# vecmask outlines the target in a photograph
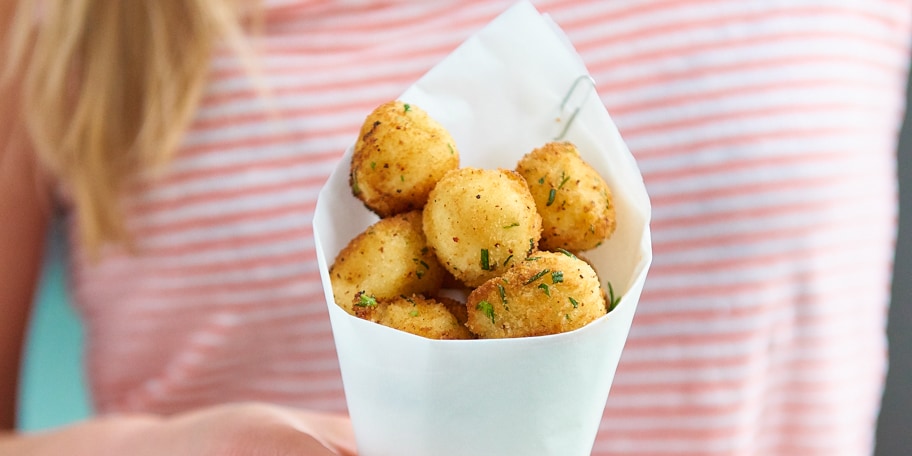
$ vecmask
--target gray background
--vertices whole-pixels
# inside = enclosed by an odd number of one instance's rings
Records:
[[[876,456],[911,455],[912,451],[912,387],[912,319],[912,237],[912,114],[907,110],[898,149],[898,171],[900,190],[900,201],[899,232],[892,290],[893,298],[889,316],[888,333],[890,348],[890,367],[877,434],[878,442]],[[907,106],[912,106],[912,98],[907,91]]]

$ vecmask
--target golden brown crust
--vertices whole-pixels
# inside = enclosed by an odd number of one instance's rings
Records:
[[[570,253],[591,250],[613,234],[616,224],[611,192],[605,181],[580,155],[573,143],[555,141],[529,152],[517,163],[516,170],[459,168],[459,156],[449,132],[416,106],[393,100],[377,107],[364,121],[353,154],[349,179],[353,194],[383,219],[352,240],[336,259],[329,272],[337,304],[353,315],[408,332],[435,339],[528,337],[560,333],[580,328],[607,313],[610,300],[591,264]],[[462,291],[467,303],[439,295]]]
[[[468,320],[467,325],[471,331],[481,338],[503,338],[536,336],[561,333],[580,328],[606,313],[606,305],[596,272],[585,262],[574,256],[562,253],[536,252],[528,259],[518,262],[500,277],[489,280],[472,292],[467,301]]]
[[[353,194],[363,202],[366,207],[383,217],[423,208],[429,193],[436,183],[446,172],[459,166],[459,156],[455,142],[447,130],[417,106],[399,101],[390,101],[379,106],[365,119],[353,152],[349,179]]]
[[[337,256],[329,271],[333,291],[336,303],[348,312],[352,313],[351,302],[356,293],[364,291],[378,298],[390,298],[405,294],[419,293],[434,294],[439,290],[445,272],[427,245],[422,226],[421,211],[413,211],[383,219],[370,226],[351,241]]]
[[[534,150],[523,157],[519,162],[516,169],[526,180],[542,219],[543,229],[540,247],[544,250],[565,249],[576,252],[592,249],[611,236],[615,229],[615,212],[609,187],[598,173],[581,158],[575,146],[567,142],[552,142]]]
[[[450,273],[468,286],[474,287],[493,277],[497,276],[512,263],[523,258],[537,247],[541,229],[541,219],[525,181],[514,171],[471,168],[466,167],[448,172],[432,191],[424,212],[424,228],[429,244],[434,250],[439,260]]]
[[[461,325],[465,325],[467,323],[468,315],[466,307],[466,304],[455,299],[443,296],[436,296],[434,299],[443,304],[454,316]]]
[[[386,326],[420,336],[432,339],[470,339],[475,338],[450,310],[448,306],[439,299],[427,298],[416,294],[408,296],[399,296],[389,299],[371,300],[357,295],[353,301],[355,316]]]

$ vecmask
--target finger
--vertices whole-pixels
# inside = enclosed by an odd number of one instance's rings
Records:
[[[357,452],[353,430],[350,420],[347,416],[337,414],[321,413],[309,411],[294,411],[295,417],[300,426],[300,430],[309,434],[329,448],[344,456],[355,456]]]

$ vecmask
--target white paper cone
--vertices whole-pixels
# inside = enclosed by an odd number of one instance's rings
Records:
[[[579,330],[558,335],[517,339],[444,341],[426,339],[353,317],[335,305],[327,269],[343,246],[377,219],[351,193],[348,183],[351,147],[319,195],[314,222],[316,247],[349,409],[361,456],[539,455],[572,456],[590,453],[622,349],[625,343],[652,256],[649,227],[650,205],[638,168],[596,93],[580,85],[581,95],[570,109],[560,110],[561,102],[576,79],[589,74],[563,34],[528,2],[520,2],[497,18],[408,89],[399,99],[420,106],[450,131],[461,153],[461,166],[513,169],[522,155],[560,135],[574,106],[583,106],[564,137],[578,147],[583,158],[601,174],[613,191],[618,228],[610,240],[585,253],[606,287],[609,280],[622,299],[614,311]]]

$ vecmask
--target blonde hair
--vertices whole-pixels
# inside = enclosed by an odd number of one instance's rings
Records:
[[[19,91],[18,116],[41,163],[68,187],[78,209],[81,238],[92,251],[107,241],[129,241],[119,200],[129,178],[141,172],[158,168],[169,161],[200,100],[215,47],[221,41],[238,50],[243,46],[242,12],[238,0],[19,0],[5,36],[0,38],[7,59],[0,86]]]

